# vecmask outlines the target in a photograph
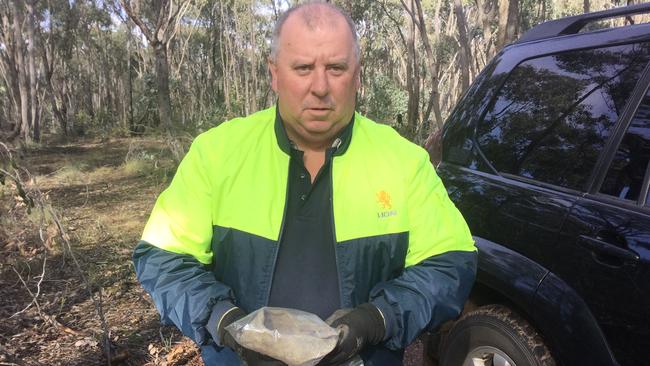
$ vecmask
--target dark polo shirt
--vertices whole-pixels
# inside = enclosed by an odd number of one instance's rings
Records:
[[[268,306],[298,309],[315,314],[325,319],[341,306],[335,251],[334,223],[332,205],[332,159],[336,156],[344,153],[350,142],[354,119],[342,130],[332,146],[327,150],[325,162],[312,184],[310,174],[304,166],[303,153],[289,140],[278,112],[276,117],[275,130],[280,148],[290,156],[287,197],[279,249]]]

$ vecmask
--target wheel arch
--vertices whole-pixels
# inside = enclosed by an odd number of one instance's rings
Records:
[[[559,365],[589,364],[594,365],[618,365],[595,318],[582,298],[565,282],[540,264],[506,247],[479,237],[475,237],[476,245],[479,251],[477,278],[463,312],[465,313],[483,305],[500,304],[510,307],[540,332]]]

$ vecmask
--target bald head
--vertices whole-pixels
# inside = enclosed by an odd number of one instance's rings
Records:
[[[358,38],[354,23],[351,18],[336,6],[329,3],[321,2],[312,2],[294,6],[281,15],[275,25],[271,45],[271,51],[270,58],[273,63],[277,60],[277,56],[280,50],[280,37],[284,26],[288,19],[297,20],[305,24],[308,30],[335,28],[341,21],[345,21],[350,31],[354,53],[357,62],[359,62],[360,50]]]

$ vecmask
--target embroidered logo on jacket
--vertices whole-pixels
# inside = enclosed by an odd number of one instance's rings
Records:
[[[381,210],[381,211],[377,213],[377,217],[381,219],[382,218],[386,218],[392,216],[397,216],[397,211],[392,209],[392,202],[390,194],[383,190],[376,193],[377,202]]]

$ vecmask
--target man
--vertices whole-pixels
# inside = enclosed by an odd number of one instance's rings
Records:
[[[335,366],[360,355],[366,365],[400,365],[404,348],[421,332],[458,315],[469,292],[475,276],[476,251],[465,221],[450,201],[424,150],[402,138],[388,126],[376,124],[355,112],[355,96],[360,84],[359,48],[353,22],[337,8],[327,3],[312,3],[290,9],[276,24],[269,63],[273,89],[278,95],[277,106],[243,118],[231,120],[197,137],[170,185],[158,199],[134,255],[137,276],[145,289],[151,294],[164,322],[171,322],[200,345],[205,364],[239,365],[240,358],[250,364],[274,362],[239,346],[224,329],[234,321],[263,306],[294,308],[314,313],[325,319],[337,309],[352,309],[331,324],[342,332],[337,346],[321,363]]]

